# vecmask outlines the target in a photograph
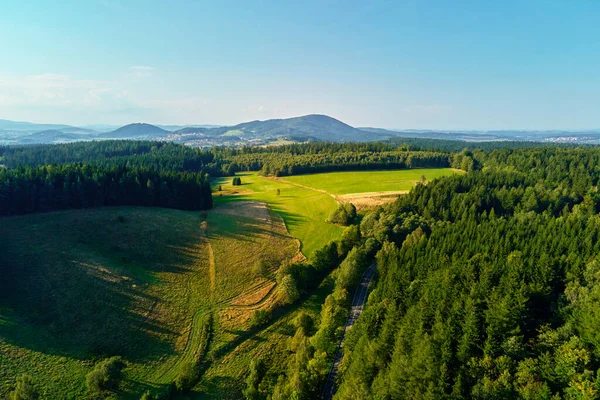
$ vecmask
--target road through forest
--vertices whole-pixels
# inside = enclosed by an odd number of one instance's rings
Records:
[[[322,399],[327,400],[331,400],[335,391],[335,382],[337,377],[338,371],[343,355],[342,348],[345,336],[348,331],[360,315],[364,308],[364,305],[367,299],[368,289],[374,275],[376,267],[376,263],[372,263],[361,277],[361,281],[357,288],[352,301],[351,306],[341,339],[339,344],[329,373],[322,394]]]

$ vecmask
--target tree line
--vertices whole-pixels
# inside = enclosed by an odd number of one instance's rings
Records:
[[[238,156],[232,162],[239,166],[250,166],[252,170],[259,169],[262,175],[285,176],[312,173],[338,171],[348,171],[382,169],[432,168],[450,167],[449,154],[426,152],[393,151],[385,152],[344,152],[295,155],[289,154],[255,154],[244,157]]]
[[[217,161],[213,152],[167,142],[132,140],[108,140],[106,141],[93,141],[64,144],[53,144],[0,147],[1,163],[10,168],[16,168],[20,166],[35,166],[79,163],[99,165],[105,167],[122,166],[135,167],[160,170],[202,172],[218,177],[221,173],[221,163]]]
[[[0,160],[8,168],[76,163],[92,164],[107,167],[122,165],[160,170],[203,172],[211,176],[231,176],[240,171],[261,171],[267,175],[281,176],[317,172],[372,169],[392,169],[430,167],[449,167],[451,161],[449,152],[415,151],[406,146],[393,146],[384,142],[364,143],[309,143],[265,148],[261,147],[245,147],[238,149],[219,147],[208,150],[203,150],[169,142],[136,141],[132,140],[110,140],[106,141],[83,142],[64,144],[0,147]]]
[[[210,208],[212,204],[211,188],[207,177],[204,173],[171,171],[122,166],[103,167],[97,165],[77,164],[65,164],[35,167],[19,167],[15,169],[0,169],[0,215],[3,216],[52,211],[74,208],[86,208],[104,206],[132,205],[165,207],[188,210],[201,210]]]

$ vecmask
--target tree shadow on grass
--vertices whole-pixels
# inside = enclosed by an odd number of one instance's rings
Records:
[[[212,239],[227,238],[231,238],[244,241],[255,241],[257,235],[268,235],[280,238],[291,238],[290,234],[283,234],[275,231],[271,228],[265,226],[264,221],[260,219],[246,216],[230,214],[215,214],[210,217],[209,222],[208,237]],[[286,226],[297,225],[308,221],[307,218],[299,214],[286,211],[271,211],[282,217]],[[231,228],[226,227],[227,224],[232,224]],[[213,229],[209,228],[212,220]]]
[[[228,205],[233,204],[236,202],[244,201],[245,202],[251,202],[266,203],[269,209],[281,216],[288,227],[291,224],[297,224],[308,221],[308,218],[303,215],[296,213],[291,212],[284,207],[284,203],[280,201],[261,201],[261,200],[251,196],[240,195],[238,196],[230,196],[234,197],[227,202],[222,204],[215,205],[215,207],[218,211],[218,207],[222,205]]]
[[[59,355],[82,359],[99,356],[121,355],[128,359],[138,361],[154,354],[163,354],[171,352],[171,346],[164,338],[175,333],[134,311],[136,304],[142,302],[153,305],[157,300],[122,282],[112,282],[97,275],[88,273],[85,267],[73,266],[70,270],[52,274],[52,278],[45,277],[41,268],[24,272],[20,271],[9,275],[2,285],[0,300],[2,307],[0,314],[7,322],[0,325],[0,338],[9,344],[47,354]]]
[[[203,400],[210,399],[238,399],[243,398],[242,392],[243,388],[243,383],[229,376],[216,376],[209,378],[203,378],[199,385],[197,385],[194,391],[181,398],[182,399],[198,400],[203,399]],[[227,388],[229,389],[226,393],[223,389]]]
[[[275,326],[281,321],[297,311],[299,308],[304,307],[312,300],[315,295],[319,296],[319,292],[326,292],[330,290],[329,285],[326,284],[302,296],[299,301],[291,305],[283,307],[278,307],[273,310],[270,321],[265,325],[245,330],[231,330],[228,332],[238,335],[235,339],[220,347],[215,349],[211,354],[211,358],[215,360],[220,359],[235,349],[247,340],[252,340],[263,343],[266,339],[257,336],[259,334],[273,329],[280,333],[286,334],[292,337],[295,332],[295,327],[290,323],[286,323],[279,326]]]
[[[33,225],[34,229],[14,230],[12,235],[2,235],[5,239],[0,244],[0,340],[12,345],[48,354],[65,356],[81,359],[118,355],[133,361],[157,359],[166,354],[173,354],[172,340],[177,333],[158,320],[153,313],[161,301],[147,292],[148,285],[158,281],[156,272],[185,273],[190,272],[189,266],[196,262],[199,236],[187,236],[171,233],[163,235],[164,230],[162,225],[149,229],[134,227],[125,230],[103,225],[103,219],[88,219],[83,222],[69,220],[70,214],[43,217],[51,220],[52,230],[48,231]],[[98,228],[105,230],[94,235]],[[146,241],[141,246],[137,241]],[[0,227],[1,234],[6,227]]]

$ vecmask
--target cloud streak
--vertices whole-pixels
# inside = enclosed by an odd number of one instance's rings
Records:
[[[17,77],[0,77],[0,106],[13,109],[65,108],[79,110],[86,108],[101,110],[115,109],[124,106],[129,100],[127,91],[115,88],[111,83],[105,81],[82,79],[74,79],[67,75],[61,74],[46,73]]]
[[[65,74],[47,73],[33,75],[11,76],[0,76],[0,118],[30,120],[32,115],[42,116],[48,120],[84,124],[94,121],[127,123],[134,120],[145,119],[170,121],[188,120],[197,116],[211,114],[207,110],[211,105],[208,99],[196,96],[171,97],[158,95],[148,95],[146,85],[136,83],[138,79],[150,76],[156,69],[148,66],[133,66],[126,69],[120,79],[111,81],[87,79],[78,79]]]
[[[154,74],[155,68],[148,66],[130,66],[129,69],[130,73],[139,78],[148,77],[153,76]]]

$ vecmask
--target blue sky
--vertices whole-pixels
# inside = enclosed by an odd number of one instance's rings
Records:
[[[356,126],[373,126],[391,128],[472,129],[600,129],[600,2],[595,0],[533,1],[425,1],[131,1],[107,0],[65,1],[24,1],[3,0],[0,15],[0,118],[51,123],[90,124],[143,122],[169,124],[230,124],[257,119],[282,118],[312,113],[328,114]]]

